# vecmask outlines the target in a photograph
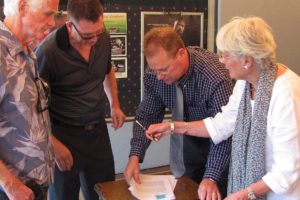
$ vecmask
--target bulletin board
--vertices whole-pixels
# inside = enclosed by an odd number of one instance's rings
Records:
[[[142,98],[143,84],[143,72],[145,67],[143,62],[142,47],[142,38],[141,33],[143,30],[142,25],[142,17],[145,13],[149,14],[153,12],[157,12],[161,14],[171,14],[180,15],[181,12],[184,15],[191,15],[195,13],[200,13],[201,18],[201,22],[203,25],[203,30],[199,31],[199,38],[197,35],[197,41],[189,41],[190,43],[195,42],[191,45],[197,45],[206,48],[207,46],[207,31],[208,1],[190,0],[172,0],[156,1],[142,0],[138,1],[110,0],[104,0],[103,5],[106,13],[127,13],[127,31],[126,35],[127,43],[127,50],[126,54],[127,60],[127,78],[123,78],[117,79],[119,94],[119,98],[121,106],[129,121],[135,118],[135,112]],[[106,117],[109,118],[110,111],[108,101],[106,104]],[[192,27],[193,23],[185,25]]]
[[[120,103],[123,111],[127,117],[126,121],[134,120],[135,112],[142,98],[143,80],[143,72],[145,67],[143,61],[142,55],[141,22],[142,14],[154,12],[172,14],[170,13],[192,15],[188,13],[201,13],[201,19],[203,24],[202,28],[199,42],[197,40],[195,45],[202,46],[203,48],[207,48],[208,6],[208,0],[201,1],[197,0],[138,0],[140,1],[132,0],[100,0],[103,4],[105,13],[126,13],[126,30],[121,29],[121,34],[117,33],[118,29],[110,28],[111,31],[116,31],[111,33],[112,45],[120,41],[126,46],[122,47],[116,47],[112,53],[112,65],[115,65],[116,72],[117,76],[118,92]],[[110,107],[107,99],[105,105],[105,115],[108,122],[110,119]],[[60,10],[66,10],[67,0],[60,0]],[[186,25],[193,28],[193,23]],[[190,41],[192,45],[194,41]]]

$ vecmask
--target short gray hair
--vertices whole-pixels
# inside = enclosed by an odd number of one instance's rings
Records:
[[[18,4],[20,0],[4,0],[4,7],[3,11],[5,15],[5,16],[9,17],[16,16],[18,13]],[[29,8],[33,11],[37,11],[35,10],[41,9],[41,7],[48,1],[46,0],[26,0],[29,5]]]
[[[273,35],[271,27],[262,19],[258,17],[249,17],[245,18],[239,17],[233,17],[231,21],[222,27],[218,32],[216,41],[218,49],[221,51],[226,51],[231,54],[240,57],[245,56],[249,56],[253,57],[255,63],[263,69],[268,66],[275,64],[276,60],[276,44]]]

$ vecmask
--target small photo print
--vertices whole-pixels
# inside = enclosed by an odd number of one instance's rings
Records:
[[[111,55],[114,56],[126,56],[127,52],[127,36],[125,35],[110,35],[111,39],[110,41],[111,43]]]
[[[115,57],[117,58],[112,58],[111,62],[112,66],[113,71],[114,70],[116,78],[127,78],[127,58],[125,57]]]
[[[126,34],[127,32],[127,13],[104,13],[103,18],[105,26],[108,32],[108,33],[113,34]]]

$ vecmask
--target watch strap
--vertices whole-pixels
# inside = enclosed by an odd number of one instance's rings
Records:
[[[251,186],[247,187],[248,196],[247,196],[249,200],[255,200],[256,198],[256,197],[251,187],[249,187]]]

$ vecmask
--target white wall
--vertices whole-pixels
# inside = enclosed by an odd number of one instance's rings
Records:
[[[232,17],[237,16],[244,16],[255,15],[263,18],[273,29],[274,34],[277,45],[277,62],[285,64],[291,69],[300,75],[300,12],[300,0],[218,0],[218,7],[219,25],[222,25],[228,22]]]
[[[132,136],[132,122],[126,122],[122,128],[116,131],[112,127],[111,129],[111,124],[108,124],[109,133],[111,140],[112,146],[115,162],[115,167],[116,173],[122,173],[127,164],[130,148],[130,140]],[[141,166],[142,169],[155,167],[160,166],[169,165],[169,137],[165,137],[158,142],[152,142],[152,143],[146,153],[145,159]]]

